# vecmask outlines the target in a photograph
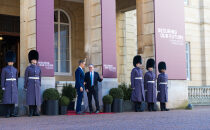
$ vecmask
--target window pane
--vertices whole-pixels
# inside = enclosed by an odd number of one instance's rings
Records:
[[[184,0],[184,4],[187,5],[189,4],[189,0]]]
[[[54,48],[54,56],[55,60],[58,60],[58,48]]]
[[[187,74],[187,78],[189,81],[191,77],[190,72],[191,72],[190,65],[190,45],[187,41],[186,46],[186,60]]]
[[[69,54],[69,49],[60,49],[60,60],[69,60],[69,56],[70,52]]]
[[[58,11],[54,11],[54,22],[58,22]]]
[[[58,61],[56,60],[54,60],[54,72],[58,72]]]
[[[56,24],[54,24],[54,47],[58,47],[58,25]]]
[[[60,15],[60,22],[63,23],[69,23],[68,18],[65,14],[65,12],[64,14],[61,10]]]
[[[65,61],[61,60],[60,63],[60,71],[62,72],[69,73],[69,67],[70,69],[69,62],[70,61]]]
[[[60,25],[60,47],[61,49],[65,49],[69,48],[69,26],[67,25]]]

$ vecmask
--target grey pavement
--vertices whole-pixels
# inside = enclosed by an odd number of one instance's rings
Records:
[[[141,113],[130,112],[113,114],[95,115],[87,115],[65,116],[51,116],[29,117],[5,118],[0,117],[0,130],[8,130],[12,129],[17,130],[72,130],[76,129],[93,130],[131,130],[150,129],[154,130],[177,129],[189,129],[189,130],[193,129],[197,130],[202,129],[210,129],[210,106],[202,106],[200,107],[196,107],[192,110],[172,110],[168,112],[160,112],[162,111],[154,112],[139,112]]]

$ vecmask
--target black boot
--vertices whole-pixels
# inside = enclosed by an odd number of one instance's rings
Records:
[[[40,116],[40,114],[38,112],[37,106],[34,106],[33,112],[33,116]]]
[[[31,105],[29,105],[29,117],[32,117],[33,115],[33,110],[34,112],[33,107],[32,105]]]
[[[153,111],[157,111],[155,107],[155,103],[152,103],[152,108],[151,106],[152,110]]]
[[[164,105],[164,103],[160,103],[161,112],[162,111],[164,111],[165,110]]]
[[[135,112],[138,112],[138,102],[134,102],[135,106]]]
[[[15,104],[11,104],[10,107],[10,112],[11,110],[10,114],[11,112],[10,116],[13,117],[18,117],[15,113]]]
[[[141,102],[138,102],[138,112],[143,112],[145,110],[141,109]]]
[[[9,118],[10,116],[10,106],[11,105],[7,104],[5,106],[6,109],[5,118]]]
[[[148,103],[148,111],[152,112],[150,111],[152,111],[151,104],[152,103]]]
[[[164,103],[164,109],[165,111],[169,111],[170,110],[166,108],[166,103]]]

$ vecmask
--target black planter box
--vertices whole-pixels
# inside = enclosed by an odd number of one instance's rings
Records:
[[[46,100],[46,104],[45,113],[47,115],[58,115],[59,109],[58,104],[58,100],[48,100],[47,102]]]
[[[128,100],[125,100],[123,103],[123,112],[134,112],[135,110],[135,104],[132,102]]]
[[[104,112],[107,113],[111,112],[111,104],[104,104]]]
[[[0,116],[4,116],[6,111],[5,106],[4,104],[0,103]]]
[[[68,107],[68,111],[74,111],[75,103],[75,101],[73,101],[69,103]]]
[[[41,103],[41,113],[44,115],[46,115],[46,101],[43,101],[42,105]]]
[[[114,112],[118,113],[123,112],[123,99],[114,99],[112,105],[112,112]]]
[[[68,106],[60,106],[60,115],[64,115],[67,114],[67,110]]]

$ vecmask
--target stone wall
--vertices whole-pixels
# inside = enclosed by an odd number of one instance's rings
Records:
[[[190,43],[190,54],[191,74],[191,78],[188,82],[189,87],[190,86],[209,86],[210,84],[210,75],[209,77],[210,70],[208,66],[210,65],[210,60],[209,62],[210,56],[210,6],[210,1],[208,0],[191,0],[185,7],[185,29],[186,41]]]
[[[86,0],[84,1],[85,11],[85,50],[87,65],[90,64],[96,65],[95,66],[95,70],[99,72],[101,75],[102,71],[102,50],[101,46],[102,42],[101,31],[101,9],[100,0]],[[87,71],[88,71],[87,67],[86,70]]]
[[[137,31],[136,14],[136,10],[131,10],[133,11],[121,12],[117,12],[117,62],[118,82],[121,83],[125,83],[129,84],[130,82],[130,74],[133,67],[133,56],[137,54]]]

